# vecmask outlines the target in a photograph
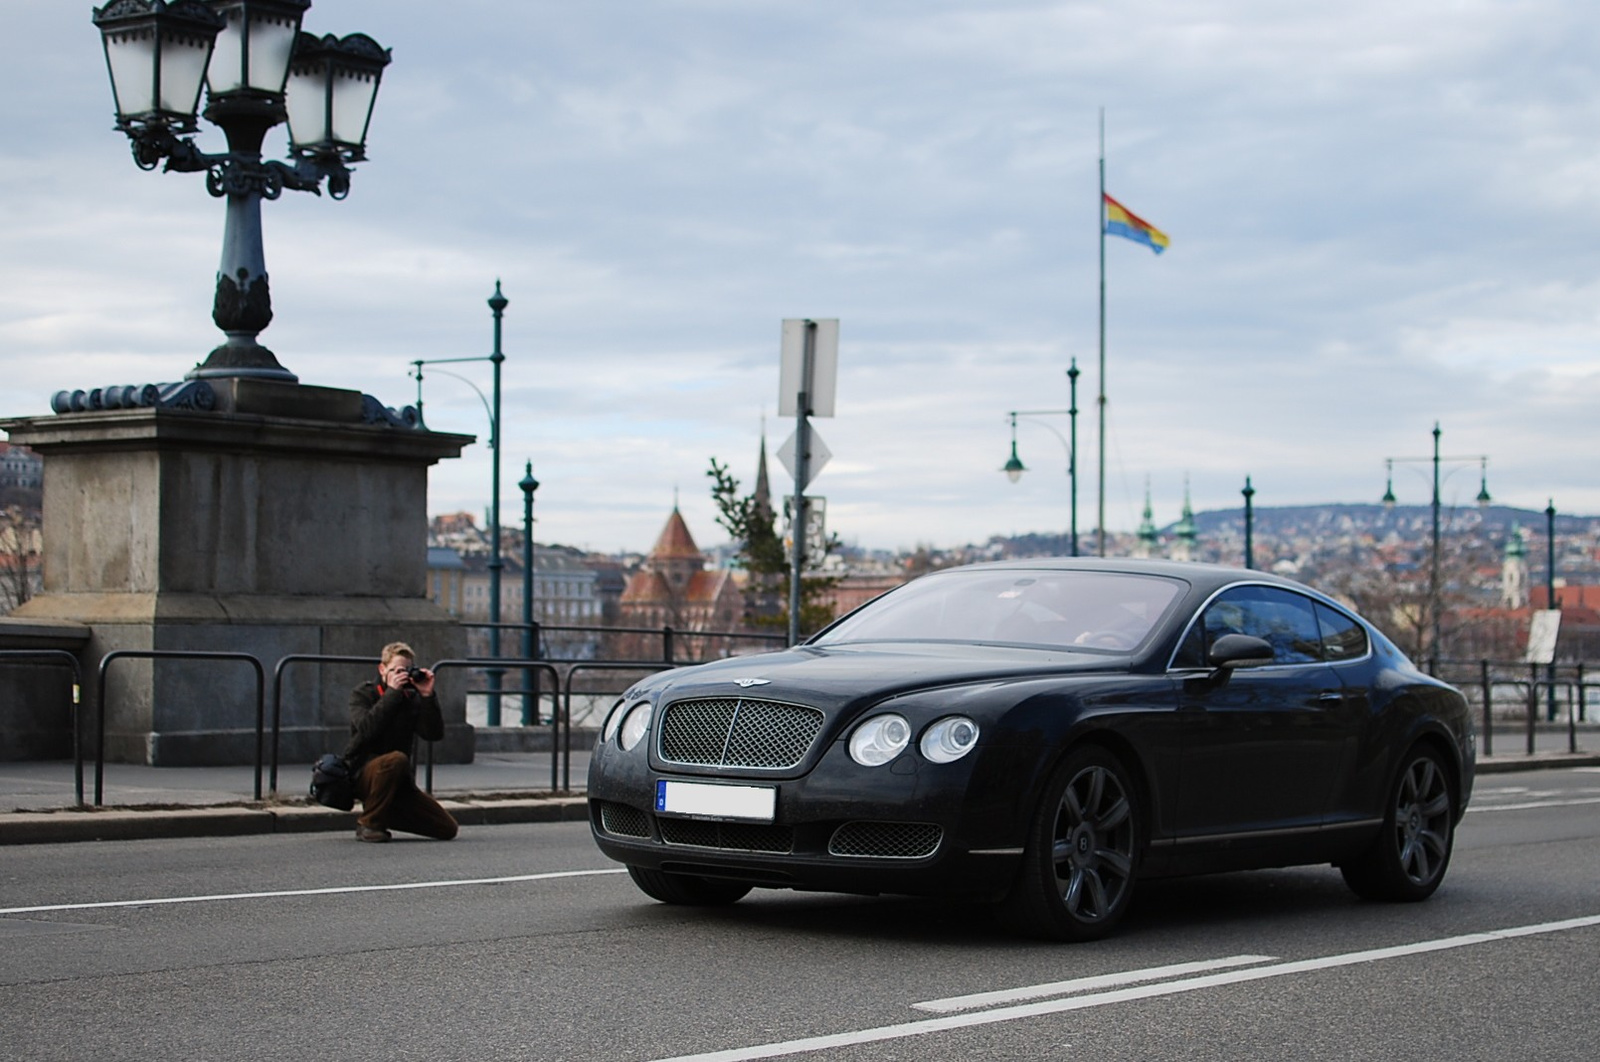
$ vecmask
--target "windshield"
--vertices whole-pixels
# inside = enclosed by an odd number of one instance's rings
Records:
[[[1138,646],[1185,587],[1178,580],[1125,573],[1003,569],[979,569],[926,576],[874,601],[818,637],[813,645],[890,641],[986,642],[1054,648],[1082,648],[1126,652]]]

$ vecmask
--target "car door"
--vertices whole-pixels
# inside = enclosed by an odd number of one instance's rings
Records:
[[[1303,595],[1275,586],[1249,585],[1230,588],[1209,602],[1185,639],[1174,664],[1194,670],[1181,682],[1180,709],[1183,739],[1180,787],[1179,837],[1185,839],[1270,837],[1290,832],[1315,831],[1325,813],[1343,755],[1348,753],[1344,684],[1325,658],[1313,602]],[[1216,672],[1203,663],[1214,639],[1230,632],[1262,638],[1274,648],[1271,664]]]

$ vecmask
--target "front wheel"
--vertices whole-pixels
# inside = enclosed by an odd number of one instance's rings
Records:
[[[689,906],[723,906],[735,903],[751,890],[750,885],[723,879],[701,877],[644,868],[630,865],[627,870],[634,883],[649,896],[664,903]]]
[[[1034,817],[1018,878],[1004,904],[1003,914],[1016,928],[1045,939],[1076,941],[1095,939],[1112,932],[1130,904],[1140,851],[1140,814],[1137,793],[1125,765],[1107,750],[1091,746],[1071,751],[1053,774]]]
[[[1419,747],[1409,752],[1388,800],[1382,831],[1365,853],[1340,866],[1346,883],[1357,895],[1369,900],[1420,901],[1431,895],[1442,881],[1451,855],[1456,817],[1453,793],[1445,767],[1436,751]]]

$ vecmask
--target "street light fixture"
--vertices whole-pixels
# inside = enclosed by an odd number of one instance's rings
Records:
[[[1430,651],[1431,671],[1437,673],[1440,649],[1442,605],[1440,571],[1441,551],[1441,467],[1443,463],[1469,464],[1476,463],[1480,469],[1480,489],[1475,500],[1480,509],[1488,507],[1492,500],[1486,486],[1486,472],[1488,457],[1484,455],[1442,456],[1440,452],[1441,429],[1437,421],[1432,431],[1433,449],[1431,457],[1385,457],[1387,476],[1386,490],[1381,500],[1386,509],[1393,510],[1397,503],[1393,488],[1393,466],[1397,463],[1432,462],[1432,490],[1431,507],[1432,515],[1430,579],[1428,596],[1431,637]]]
[[[260,201],[278,198],[285,188],[319,194],[324,182],[334,200],[348,196],[352,163],[364,160],[367,126],[389,52],[364,34],[317,38],[299,30],[310,0],[115,0],[94,10],[92,20],[101,32],[116,111],[116,128],[128,136],[136,166],[151,171],[165,159],[164,171],[205,172],[208,193],[227,200],[224,237],[212,318],[228,339],[187,375],[188,379],[251,377],[295,383],[298,379],[255,339],[273,318],[261,230]],[[225,132],[228,151],[204,153],[194,143],[202,80],[209,90],[203,116]],[[286,120],[289,124],[292,163],[261,159],[265,133]]]
[[[534,568],[535,553],[533,513],[534,495],[540,483],[532,476],[530,459],[526,464],[524,477],[518,483],[524,497],[523,532],[523,601],[522,656],[524,660],[533,660],[535,644],[533,635],[535,579]],[[535,694],[535,677],[533,668],[523,668],[523,694],[522,725],[528,726],[537,724],[536,702],[530,700]]]
[[[502,400],[502,367],[505,357],[502,351],[503,314],[510,301],[503,296],[498,279],[494,293],[487,301],[494,319],[492,353],[487,356],[412,360],[412,374],[418,383],[416,408],[419,426],[424,427],[422,394],[423,366],[488,361],[493,365],[492,404],[472,381],[445,370],[435,370],[467,382],[484,402],[490,425],[489,449],[493,452],[489,528],[490,545],[489,656],[497,659],[500,655],[501,586],[503,566],[500,529],[501,459],[500,433]],[[488,668],[485,672],[488,682],[487,726],[501,726],[501,683],[504,669]]]
[[[1251,479],[1248,475],[1241,492],[1244,499],[1244,565],[1246,569],[1254,569],[1253,546],[1253,498],[1256,492],[1251,483]]]
[[[1070,542],[1071,556],[1079,556],[1077,505],[1076,422],[1078,411],[1076,396],[1077,379],[1081,373],[1073,359],[1066,374],[1069,380],[1070,406],[1068,410],[1016,410],[1007,413],[1011,426],[1011,454],[1001,469],[1012,483],[1017,483],[1027,469],[1018,456],[1017,445],[1017,423],[1019,417],[1032,417],[1065,415],[1070,418],[1070,440],[1063,438],[1057,430],[1047,423],[1039,421],[1039,425],[1048,429],[1063,443],[1067,454],[1070,497]]]

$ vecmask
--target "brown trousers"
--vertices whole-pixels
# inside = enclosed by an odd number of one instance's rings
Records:
[[[358,820],[360,825],[375,829],[385,829],[417,834],[441,840],[451,840],[458,832],[458,823],[434,798],[417,787],[412,777],[410,761],[406,754],[396,751],[377,756],[363,766],[356,779],[357,792],[362,801],[363,813]]]

